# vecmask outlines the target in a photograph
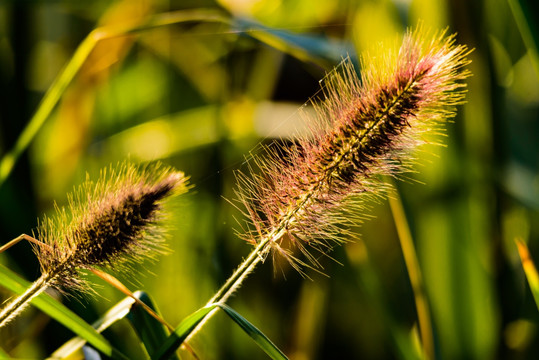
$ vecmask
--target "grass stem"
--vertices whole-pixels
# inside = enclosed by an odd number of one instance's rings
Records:
[[[48,286],[48,282],[50,279],[50,274],[44,274],[38,279],[22,294],[9,303],[6,307],[3,308],[0,314],[0,328],[7,324],[10,320],[17,316],[29,303],[32,299],[42,293]]]
[[[389,197],[389,203],[394,219],[405,263],[414,295],[424,355],[425,359],[435,359],[435,352],[431,319],[429,305],[425,291],[423,279],[414,245],[413,240],[401,199],[397,191]],[[388,181],[394,182],[391,178]]]

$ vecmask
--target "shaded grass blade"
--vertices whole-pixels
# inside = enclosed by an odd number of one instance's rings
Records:
[[[47,294],[43,293],[31,300],[32,304],[84,339],[98,350],[107,356],[116,359],[126,359],[128,358],[116,349],[100,334],[91,326],[62,304]],[[8,289],[18,295],[23,293],[31,284],[4,266],[0,264],[0,285]]]
[[[152,359],[154,358],[154,355],[159,348],[167,339],[169,335],[164,325],[159,322],[140,306],[135,305],[127,315],[127,318],[131,323],[138,336]],[[144,292],[138,291],[134,293],[136,297],[157,313],[158,312],[154,303],[148,294]],[[168,358],[176,360],[179,359],[174,353]]]
[[[278,349],[271,341],[271,340],[258,329],[248,321],[242,316],[231,308],[225,304],[218,304],[219,307],[233,320],[244,330],[247,335],[249,335],[262,350],[271,358],[276,360],[281,359],[288,359],[285,354]]]
[[[181,321],[181,322],[171,335],[168,338],[156,352],[154,359],[167,360],[174,356],[175,352],[183,342],[196,327],[211,311],[215,309],[216,305],[212,305],[201,308]]]
[[[111,308],[99,319],[91,325],[99,334],[116,322],[122,319],[129,314],[135,301],[131,297],[126,297]],[[58,359],[64,359],[69,356],[73,356],[73,354],[80,351],[82,355],[82,348],[87,342],[86,340],[80,337],[74,337],[59,348],[51,355],[51,358]]]
[[[156,353],[155,359],[164,360],[170,359],[176,350],[191,333],[206,317],[209,313],[219,308],[223,310],[227,315],[241,327],[270,358],[277,360],[284,360],[288,359],[285,354],[278,349],[271,341],[271,340],[241,315],[225,304],[216,303],[202,308],[198,310],[184,319]]]
[[[280,51],[289,54],[298,59],[304,62],[313,62],[327,70],[332,68],[348,55],[355,55],[355,50],[351,43],[341,42],[326,38],[317,36],[303,34],[299,34],[283,30],[267,27],[252,20],[248,20],[239,18],[234,18],[234,25],[251,37]],[[358,59],[354,59],[356,65]]]

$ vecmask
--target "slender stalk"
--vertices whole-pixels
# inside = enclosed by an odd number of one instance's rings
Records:
[[[422,275],[410,230],[399,194],[396,192],[389,199],[390,206],[394,219],[405,263],[414,295],[415,302],[424,355],[426,359],[435,359],[435,352],[429,305],[426,294]],[[393,182],[391,178],[387,180]]]
[[[257,245],[248,256],[234,272],[223,285],[207,303],[206,306],[219,302],[224,303],[235,291],[263,258],[263,257],[269,248],[270,237],[267,237]]]
[[[249,255],[240,265],[207,303],[205,306],[209,306],[216,303],[225,303],[228,299],[241,285],[247,277],[256,267],[260,261],[262,261],[265,255],[270,249],[270,242],[275,239],[275,236],[270,236],[275,232],[272,232],[263,238],[259,244],[253,249]],[[209,319],[216,313],[219,308],[217,307],[209,312],[193,330],[183,342],[185,344],[197,333],[201,330]],[[276,234],[280,237],[283,235]]]
[[[48,283],[51,279],[50,274],[44,274],[38,279],[22,294],[9,303],[6,307],[4,307],[0,314],[0,328],[7,324],[10,320],[17,316],[30,302],[32,299],[40,294],[48,287]]]
[[[26,240],[39,246],[40,246],[44,245],[41,242],[26,234],[22,234],[0,247],[0,253],[1,253],[7,250],[18,243],[23,240]]]
[[[44,274],[37,280],[22,294],[9,303],[6,307],[4,307],[0,313],[0,328],[7,324],[12,319],[18,315],[29,303],[32,299],[40,294],[48,287],[48,283],[51,279],[50,274]],[[22,234],[0,247],[0,254],[23,240],[40,245],[45,245],[32,237],[25,234]]]

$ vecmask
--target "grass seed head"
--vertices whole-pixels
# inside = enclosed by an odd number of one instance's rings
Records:
[[[292,248],[298,247],[316,268],[321,265],[307,247],[326,255],[334,244],[342,242],[350,225],[358,224],[365,209],[365,199],[381,198],[389,186],[381,182],[382,175],[396,176],[411,170],[415,161],[411,151],[427,142],[424,135],[442,132],[444,123],[455,115],[455,106],[463,102],[465,93],[463,80],[470,74],[463,67],[469,63],[466,57],[469,53],[468,47],[455,44],[455,35],[447,36],[443,33],[432,36],[420,29],[406,33],[400,49],[387,52],[385,56],[363,57],[360,78],[349,60],[343,61],[341,67],[328,75],[324,82],[324,100],[314,105],[317,116],[303,116],[311,131],[308,136],[300,137],[293,146],[279,147],[279,151],[269,150],[266,159],[256,158],[258,173],[247,176],[240,174],[238,195],[255,230],[245,235],[248,241],[255,243],[269,238],[275,254],[283,254],[296,268],[302,262],[294,257]]]
[[[83,284],[78,275],[78,269],[98,267],[114,268],[134,262],[140,262],[163,251],[161,221],[164,215],[162,205],[165,200],[174,194],[186,191],[186,179],[182,173],[157,165],[141,168],[127,162],[102,170],[100,178],[95,182],[88,179],[69,196],[69,205],[65,208],[57,208],[56,218],[44,218],[38,229],[38,238],[49,246],[35,248],[43,272],[50,275],[52,285],[77,286]]]

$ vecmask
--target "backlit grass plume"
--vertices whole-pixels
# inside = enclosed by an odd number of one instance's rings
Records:
[[[357,222],[357,215],[363,208],[366,199],[381,196],[387,188],[380,175],[398,175],[411,170],[413,159],[412,150],[426,142],[425,134],[440,134],[443,130],[443,123],[454,116],[455,106],[463,102],[465,85],[462,81],[470,72],[461,69],[469,62],[466,58],[469,52],[466,46],[455,45],[455,36],[447,36],[443,33],[430,38],[424,31],[406,33],[400,50],[387,52],[382,48],[375,58],[363,57],[360,79],[349,60],[343,61],[342,68],[333,72],[325,79],[323,92],[325,100],[315,105],[316,117],[305,115],[304,119],[310,130],[309,134],[298,139],[293,146],[269,150],[266,158],[256,160],[259,170],[255,176],[240,175],[240,189],[238,193],[255,230],[247,234],[246,239],[254,244],[267,244],[264,249],[284,256],[297,268],[307,264],[294,257],[292,249],[298,247],[310,262],[309,266],[319,267],[317,256],[311,253],[310,248],[325,254],[333,244],[342,242],[347,228]]]
[[[345,60],[340,68],[329,74],[324,82],[322,103],[314,104],[316,116],[303,115],[310,133],[298,138],[291,147],[279,143],[268,147],[264,158],[255,157],[255,165],[250,174],[239,173],[237,196],[243,205],[249,229],[243,236],[255,247],[225,283],[209,301],[207,305],[226,302],[258,264],[271,252],[276,256],[282,256],[302,273],[304,267],[320,268],[319,255],[311,253],[312,249],[326,256],[334,245],[346,240],[351,225],[357,224],[365,214],[366,200],[383,197],[390,185],[383,183],[383,177],[388,175],[397,177],[411,170],[414,161],[413,150],[427,142],[426,136],[443,134],[444,124],[455,115],[455,106],[464,102],[465,86],[463,80],[471,74],[462,68],[469,63],[467,46],[455,44],[455,35],[446,36],[444,32],[430,36],[420,28],[406,34],[399,50],[380,48],[373,59],[366,56],[362,59],[361,77],[358,77],[350,61]],[[193,336],[214,313],[215,309],[207,315],[189,336]],[[308,260],[301,260],[295,253],[297,247]]]
[[[402,46],[398,50],[379,49],[375,58],[363,57],[360,79],[350,61],[344,60],[341,68],[329,74],[324,82],[324,101],[314,105],[317,116],[303,116],[310,133],[299,138],[289,147],[279,144],[268,149],[265,158],[255,157],[256,167],[247,175],[239,173],[237,194],[244,207],[247,221],[253,228],[243,236],[256,247],[206,305],[226,301],[255,267],[271,250],[275,256],[283,256],[300,272],[304,266],[317,268],[321,266],[311,249],[326,255],[335,244],[343,242],[350,226],[358,223],[364,213],[366,200],[382,197],[389,186],[383,182],[383,175],[399,176],[412,169],[414,149],[427,142],[426,135],[442,134],[443,124],[455,115],[455,106],[464,102],[465,88],[464,79],[471,74],[462,68],[469,63],[467,56],[470,52],[466,46],[455,44],[455,35],[447,36],[443,33],[432,36],[419,29],[405,35]],[[309,261],[303,261],[294,254],[294,248],[299,248]]]
[[[50,286],[82,289],[86,287],[78,274],[79,270],[97,267],[114,268],[153,257],[162,251],[160,222],[163,216],[162,202],[171,196],[186,191],[186,179],[182,173],[157,165],[141,168],[129,163],[122,163],[117,166],[102,170],[100,178],[95,182],[88,180],[74,191],[69,198],[68,208],[59,208],[55,218],[45,218],[40,224],[38,230],[38,239],[44,244],[33,247],[40,263],[42,274],[23,295],[15,299],[4,308],[0,314],[0,328],[18,314],[31,299]]]

